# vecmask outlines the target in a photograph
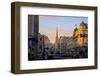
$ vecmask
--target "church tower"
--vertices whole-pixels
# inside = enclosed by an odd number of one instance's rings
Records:
[[[58,44],[58,26],[56,29],[56,44]]]
[[[58,27],[56,28],[56,32],[55,43],[55,48],[57,51],[58,47]]]

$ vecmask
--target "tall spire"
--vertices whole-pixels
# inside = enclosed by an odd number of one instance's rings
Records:
[[[58,26],[56,29],[56,43],[58,43]]]
[[[58,27],[56,27],[56,32],[55,43],[55,48],[57,51],[58,47]]]

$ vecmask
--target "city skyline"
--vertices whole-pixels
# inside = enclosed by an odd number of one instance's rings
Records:
[[[44,60],[61,59],[75,59],[84,58],[88,58],[88,18],[86,17],[71,17],[73,16],[69,17],[65,16],[66,17],[62,16],[47,16],[33,15],[29,15],[28,18],[28,26],[29,24],[28,29],[28,60]]]
[[[73,31],[76,26],[75,25],[77,25],[77,28],[79,26],[82,21],[88,24],[88,18],[86,17],[78,17],[66,16],[62,17],[64,16],[39,16],[39,33],[43,34],[47,36],[48,36],[49,40],[50,38],[51,43],[55,43],[56,32],[56,28],[58,28],[58,37],[63,36],[69,36],[69,37],[73,35]]]

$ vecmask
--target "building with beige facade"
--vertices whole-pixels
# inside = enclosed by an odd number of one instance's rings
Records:
[[[87,24],[82,21],[79,26],[80,27],[77,27],[74,29],[73,36],[76,41],[78,44],[78,46],[87,46],[88,42],[88,29]]]

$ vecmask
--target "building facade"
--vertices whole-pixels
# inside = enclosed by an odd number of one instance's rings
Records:
[[[87,46],[88,42],[88,28],[86,23],[82,22],[81,22],[78,29],[77,26],[74,30],[73,35],[74,38],[78,44],[78,46]]]
[[[59,41],[59,45],[58,43],[59,47],[60,53],[62,53],[66,51],[67,49],[67,41],[68,43],[67,39],[69,39],[65,36],[60,36]]]
[[[51,50],[52,46],[52,45],[48,37],[45,35],[38,34],[38,58],[42,59],[44,55],[43,55],[45,51],[47,53],[48,55]]]

